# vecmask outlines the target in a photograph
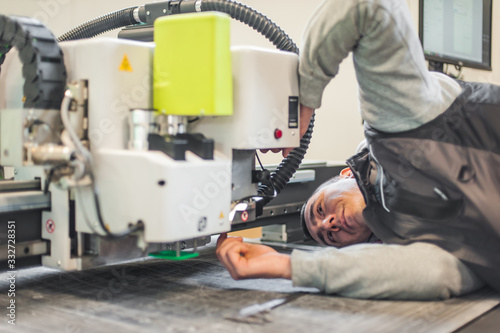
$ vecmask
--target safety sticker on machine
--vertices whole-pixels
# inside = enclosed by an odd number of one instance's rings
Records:
[[[55,230],[55,222],[53,220],[49,219],[48,221],[47,219],[46,225],[46,229],[48,233],[53,233]]]
[[[247,221],[249,217],[249,214],[246,210],[242,212],[241,215],[241,219],[244,223],[245,222]]]
[[[225,216],[222,210],[219,215],[219,225],[222,226],[224,224],[225,220]]]
[[[126,54],[124,54],[123,58],[119,67],[120,72],[121,71],[132,72],[133,70],[130,63],[128,58]]]

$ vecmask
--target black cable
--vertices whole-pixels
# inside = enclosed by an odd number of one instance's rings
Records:
[[[143,229],[143,226],[138,223],[130,227],[126,230],[122,232],[118,233],[111,232],[104,222],[104,219],[102,215],[101,210],[99,199],[99,193],[92,170],[91,172],[90,170],[89,175],[92,185],[94,202],[99,223],[102,228],[106,234],[106,238],[113,238],[111,239],[121,238],[129,235],[135,232]]]
[[[291,38],[278,26],[271,20],[264,15],[245,5],[231,0],[201,0],[201,11],[217,11],[229,14],[231,18],[235,19],[251,27],[263,35],[279,49],[285,51],[293,52],[298,54],[299,50]]]
[[[460,79],[463,69],[463,66],[458,64],[454,65],[455,70],[459,71],[458,72],[457,76],[449,72],[449,66],[450,64],[444,64],[443,66],[443,73],[448,76],[454,79]],[[445,68],[444,65],[446,66]]]
[[[260,166],[262,170],[257,178],[258,179],[260,183],[259,188],[264,187],[268,188],[269,189],[266,193],[265,195],[262,195],[262,197],[266,196],[265,197],[269,199],[269,201],[273,199],[279,193],[276,189],[273,180],[272,182],[271,173],[266,169],[265,169],[258,155],[258,153],[256,153],[256,157]],[[268,202],[267,200],[266,203]]]
[[[299,147],[295,148],[289,153],[287,157],[282,160],[276,171],[271,174],[271,178],[272,186],[261,185],[258,190],[258,194],[264,196],[266,201],[266,205],[271,199],[266,199],[267,198],[271,197],[271,192],[278,194],[280,193],[296,171],[300,165],[307,151],[312,135],[315,115],[313,114],[307,130],[303,137],[301,138]]]
[[[57,170],[67,166],[64,164],[58,164],[60,165],[56,165],[50,168],[46,178],[43,191],[44,191],[44,195],[48,193],[50,183],[51,183],[54,176],[54,174]]]
[[[122,233],[113,233],[107,228],[104,222],[101,210],[99,198],[99,193],[93,170],[93,161],[92,156],[88,150],[83,146],[76,133],[72,127],[69,118],[69,106],[74,99],[71,90],[68,89],[65,93],[65,96],[61,104],[61,119],[70,139],[74,145],[77,152],[74,157],[80,156],[84,164],[84,169],[89,171],[87,171],[91,181],[94,201],[98,220],[101,227],[106,234],[106,237],[111,238],[119,238],[130,234],[142,228],[138,223]]]
[[[277,25],[265,16],[250,8],[242,4],[228,0],[201,0],[201,11],[209,11],[213,10],[223,12],[229,14],[232,18],[240,21],[248,25],[262,34],[276,46],[280,50],[299,53],[299,49],[288,35]],[[271,184],[262,184],[258,190],[258,194],[262,196],[266,204],[273,199],[286,185],[298,168],[306,153],[311,139],[314,126],[314,117],[313,115],[306,132],[300,141],[300,146],[292,150],[287,157],[282,160],[276,171],[271,174]]]
[[[88,21],[58,37],[58,42],[87,38],[91,38],[106,32],[129,25],[137,24],[142,22],[136,20],[133,13],[137,6],[123,9],[103,15],[99,17]]]
[[[452,76],[456,79],[460,79],[461,73],[462,75],[463,67],[462,65],[456,65],[454,66],[455,68],[458,72],[458,74],[456,75],[454,75]]]
[[[50,30],[37,20],[32,18],[0,15],[0,65],[4,62],[5,56],[13,46],[19,50],[19,57],[23,66],[22,70],[22,74],[25,81],[23,88],[24,98],[24,108],[49,109],[59,109],[62,100],[66,85],[66,71],[63,59],[63,54]]]
[[[260,157],[259,159],[258,153],[256,153],[256,157],[260,166],[262,170],[265,170],[262,163],[261,162]]]
[[[263,35],[279,49],[284,51],[293,52],[298,54],[299,50],[291,38],[278,26],[264,15],[245,5],[229,0],[201,0],[201,11],[217,11],[227,13],[232,18],[242,22],[256,30]],[[303,159],[309,145],[313,130],[314,124],[314,115],[306,132],[300,141],[300,146],[292,150],[287,157],[283,159],[276,171],[271,174],[271,179],[273,186],[265,185],[261,186],[258,191],[259,195],[263,196],[267,204],[274,196],[268,195],[271,191],[274,193],[273,187],[279,193],[284,187],[298,168]],[[128,25],[139,23],[134,21],[133,12],[136,7],[132,7],[108,14],[99,18],[89,21],[77,28],[59,37],[59,41],[81,38],[88,38],[109,30],[114,29]],[[87,32],[86,37],[80,37],[80,30]],[[192,11],[191,6],[189,11]]]

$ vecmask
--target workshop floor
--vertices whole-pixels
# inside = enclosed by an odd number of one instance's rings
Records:
[[[8,285],[6,272],[0,274],[0,307],[4,309],[0,323],[1,332],[126,332],[214,332],[221,333],[288,332],[453,332],[496,306],[500,300],[499,295],[487,289],[460,298],[434,302],[398,301],[371,301],[350,299],[319,294],[314,289],[294,288],[288,280],[256,280],[234,281],[215,258],[213,244],[202,249],[198,258],[180,262],[151,259],[145,259],[119,265],[103,267],[79,272],[64,272],[38,267],[18,271],[16,285],[16,327],[9,325],[6,318],[6,306],[9,301],[7,294]],[[266,313],[250,317],[240,317],[239,312],[242,308],[286,297],[286,302]]]

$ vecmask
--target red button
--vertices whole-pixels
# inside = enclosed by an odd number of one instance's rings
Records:
[[[274,135],[276,139],[280,139],[282,137],[283,133],[280,129],[276,129],[275,128]]]

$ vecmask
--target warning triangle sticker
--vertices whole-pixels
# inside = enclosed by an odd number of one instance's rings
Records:
[[[120,71],[132,72],[133,71],[127,56],[125,53],[124,55],[119,68]]]

